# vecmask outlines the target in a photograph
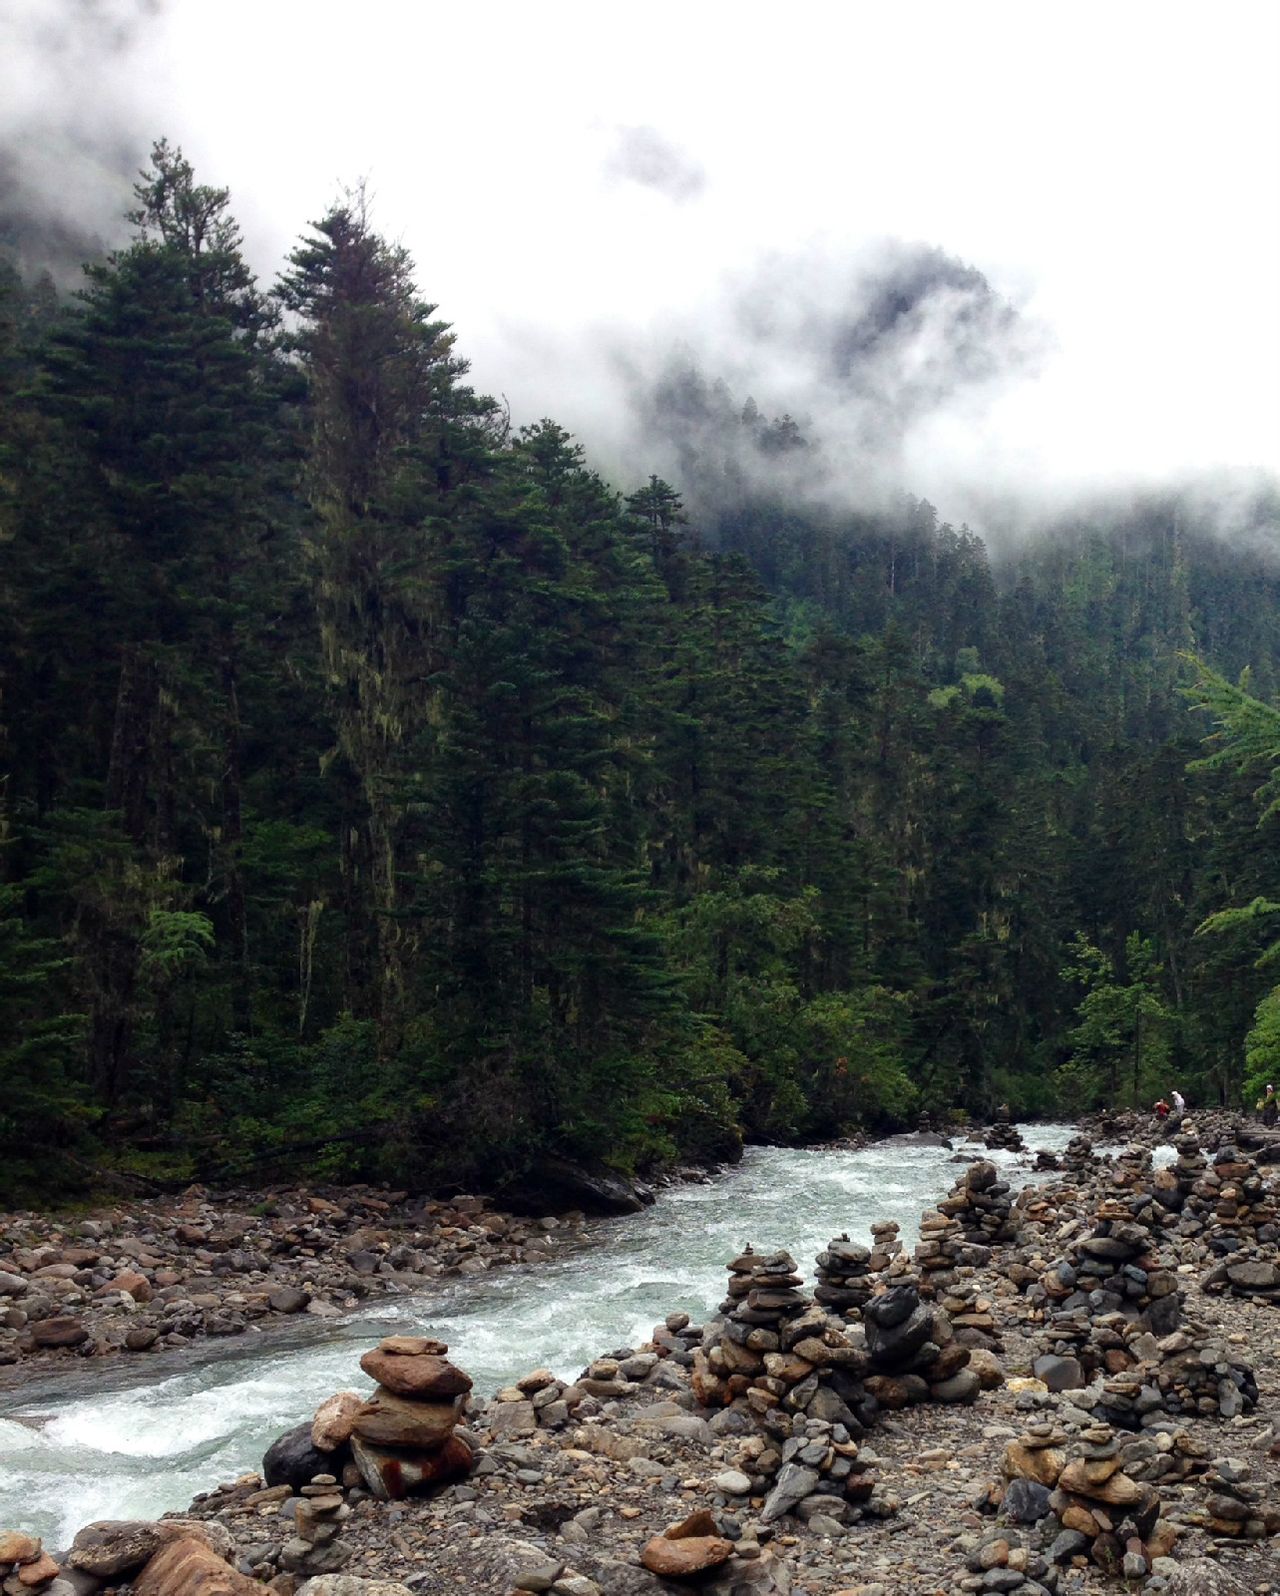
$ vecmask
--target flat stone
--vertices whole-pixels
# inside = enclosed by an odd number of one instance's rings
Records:
[[[364,1354],[359,1362],[362,1370],[380,1383],[383,1388],[399,1396],[438,1401],[451,1399],[472,1390],[472,1382],[469,1376],[442,1357],[434,1354],[409,1355],[392,1354],[376,1349]]]
[[[0,1564],[24,1563],[32,1561],[40,1557],[42,1550],[41,1538],[19,1531],[2,1531],[0,1535]]]
[[[376,1445],[428,1449],[442,1445],[451,1434],[461,1415],[462,1398],[446,1402],[428,1402],[397,1395],[380,1385],[353,1420],[353,1434]]]
[[[665,1537],[656,1537],[647,1542],[640,1554],[641,1562],[646,1569],[665,1578],[688,1578],[722,1565],[734,1555],[734,1543],[717,1536],[699,1536],[672,1540]]]

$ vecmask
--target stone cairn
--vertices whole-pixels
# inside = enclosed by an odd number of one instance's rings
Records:
[[[1190,1218],[1202,1221],[1209,1252],[1222,1260],[1201,1284],[1207,1292],[1223,1292],[1280,1304],[1280,1267],[1277,1263],[1277,1243],[1280,1239],[1280,1220],[1275,1192],[1264,1178],[1255,1160],[1235,1145],[1220,1147],[1192,1191],[1184,1212],[1183,1224]]]
[[[1002,1493],[1007,1512],[1024,1522],[1036,1522],[1051,1514],[1058,1527],[1045,1554],[1052,1565],[1086,1559],[1110,1575],[1137,1581],[1152,1572],[1157,1559],[1170,1557],[1177,1533],[1174,1526],[1161,1517],[1161,1497],[1155,1485],[1126,1471],[1121,1441],[1109,1425],[1093,1422],[1080,1431],[1073,1443],[1066,1431],[1051,1419],[1032,1424],[1026,1433],[1006,1446],[1002,1470],[1008,1483]]]
[[[990,1150],[1005,1150],[1015,1152],[1026,1152],[1026,1144],[1017,1126],[1010,1121],[998,1120],[983,1131],[982,1138],[983,1144]]]
[[[339,1540],[344,1521],[351,1515],[338,1478],[330,1473],[313,1476],[310,1483],[301,1487],[293,1517],[294,1533],[281,1549],[280,1564],[284,1570],[304,1578],[337,1572],[350,1560],[351,1549]]]
[[[472,1383],[469,1377],[447,1360],[448,1346],[427,1337],[391,1336],[361,1358],[361,1368],[379,1383],[368,1400],[351,1391],[338,1393],[321,1405],[309,1430],[310,1446],[337,1465],[348,1455],[360,1482],[378,1500],[395,1500],[468,1475],[472,1465],[472,1446],[459,1426]],[[263,1465],[270,1484],[272,1472],[270,1451]]]
[[[1091,1171],[1097,1168],[1101,1160],[1094,1150],[1091,1140],[1086,1135],[1076,1135],[1070,1139],[1061,1157],[1062,1167],[1066,1170],[1078,1173]]]
[[[875,1291],[875,1277],[870,1273],[871,1250],[843,1234],[829,1242],[827,1248],[817,1255],[814,1301],[837,1316],[852,1320],[861,1318],[862,1311]]]
[[[1192,1520],[1211,1534],[1245,1540],[1258,1540],[1280,1534],[1280,1503],[1264,1501],[1264,1492],[1259,1486],[1249,1483],[1252,1470],[1247,1463],[1237,1458],[1219,1458],[1214,1460],[1202,1479],[1209,1496],[1203,1510],[1195,1514]]]
[[[1027,1295],[1045,1310],[1043,1334],[1046,1356],[1069,1361],[1062,1377],[1080,1385],[1100,1369],[1112,1374],[1130,1366],[1134,1360],[1124,1349],[1130,1326],[1159,1335],[1171,1333],[1181,1322],[1183,1302],[1176,1274],[1151,1253],[1151,1233],[1131,1220],[1129,1208],[1112,1198],[1103,1199],[1094,1231],[1072,1242],[1068,1254],[1048,1269]]]
[[[769,1523],[792,1511],[808,1521],[821,1514],[838,1524],[870,1514],[884,1516],[897,1509],[893,1499],[874,1499],[873,1454],[860,1455],[857,1439],[874,1419],[875,1408],[862,1381],[871,1360],[823,1305],[805,1301],[794,1261],[788,1253],[759,1254],[748,1248],[729,1265],[728,1294],[720,1310],[723,1317],[704,1328],[702,1344],[693,1349],[692,1385],[697,1398],[706,1406],[737,1405],[758,1431],[744,1440],[739,1461],[751,1493],[765,1495],[760,1522]],[[823,1252],[827,1281],[860,1279],[862,1249],[840,1237]]]
[[[969,1368],[970,1349],[958,1341],[946,1312],[923,1301],[918,1287],[911,1283],[897,1284],[872,1300],[864,1311],[865,1336],[871,1371],[864,1383],[879,1405],[893,1409],[928,1400],[946,1403],[972,1402],[981,1388],[978,1374]]]
[[[0,1531],[0,1570],[4,1571],[3,1583],[6,1592],[12,1588],[23,1596],[27,1593],[39,1592],[60,1575],[61,1569],[57,1561],[44,1549],[40,1538],[18,1531]]]

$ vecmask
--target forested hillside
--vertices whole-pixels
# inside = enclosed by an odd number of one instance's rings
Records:
[[[798,425],[689,372],[652,401],[669,434],[694,439],[674,484],[644,473],[617,492],[554,421],[513,429],[503,407],[473,391],[455,334],[419,294],[411,261],[374,231],[357,197],[310,228],[273,290],[254,281],[224,192],[200,186],[179,154],[161,145],[139,190],[135,243],[89,273],[72,300],[0,265],[0,836],[0,1199],[10,1203],[86,1182],[107,1162],[176,1178],[302,1167],[454,1187],[512,1176],[543,1150],[635,1168],[677,1158],[730,1158],[745,1139],[813,1139],[953,1108],[1070,1111],[1167,1093],[1234,1102],[1280,1061],[1275,967],[1265,959],[1280,876],[1280,818],[1256,797],[1280,746],[1270,704],[1280,681],[1280,506],[1260,498],[1227,538],[1204,500],[1154,495],[1009,539],[999,561],[920,501],[857,514],[796,490],[815,452]]]

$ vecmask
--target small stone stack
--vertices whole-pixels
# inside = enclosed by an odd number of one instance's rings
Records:
[[[872,1466],[878,1460],[869,1449],[861,1449],[844,1425],[800,1416],[792,1422],[790,1435],[782,1439],[780,1452],[762,1454],[755,1460],[755,1468],[769,1462],[776,1471],[759,1517],[765,1526],[790,1513],[825,1531],[824,1519],[838,1526],[870,1516],[887,1517],[897,1510],[896,1499],[874,1497],[877,1479]]]
[[[351,1514],[336,1476],[321,1474],[313,1477],[311,1483],[302,1487],[294,1514],[294,1535],[284,1546],[280,1555],[281,1566],[286,1571],[304,1578],[338,1572],[350,1559],[353,1550],[339,1541],[342,1524]]]
[[[1251,1156],[1234,1145],[1224,1145],[1213,1155],[1212,1168],[1206,1168],[1188,1200],[1184,1221],[1200,1219],[1209,1253],[1221,1261],[1201,1284],[1210,1293],[1227,1291],[1237,1295],[1280,1304],[1280,1266],[1277,1262],[1277,1243],[1280,1239],[1280,1221],[1276,1197]]]
[[[350,1442],[354,1461],[369,1492],[380,1500],[396,1499],[469,1474],[472,1464],[472,1448],[457,1430],[472,1380],[447,1360],[447,1345],[425,1337],[391,1336],[361,1358],[361,1368],[379,1382],[373,1394],[350,1415]]]
[[[960,1224],[964,1239],[969,1245],[988,1249],[997,1245],[1016,1241],[1018,1233],[1009,1181],[1002,1180],[996,1166],[989,1161],[983,1160],[970,1166],[956,1183],[949,1195],[938,1204],[939,1211],[956,1219]],[[963,1261],[985,1262],[984,1258]]]
[[[872,1273],[885,1274],[904,1262],[902,1244],[900,1240],[900,1224],[896,1221],[882,1221],[871,1224],[872,1246],[869,1268]]]
[[[781,1354],[783,1326],[803,1315],[808,1305],[799,1289],[802,1282],[790,1253],[758,1254],[749,1246],[729,1264],[727,1295],[719,1310],[724,1317],[693,1355],[693,1386],[703,1405],[723,1405],[745,1394],[759,1379],[774,1382],[763,1388],[777,1398],[784,1394],[787,1384],[784,1373],[766,1369],[766,1358]],[[812,1372],[807,1363],[799,1379]]]
[[[1062,1164],[1064,1169],[1074,1172],[1090,1172],[1098,1167],[1100,1160],[1093,1147],[1091,1140],[1086,1135],[1076,1135],[1070,1139],[1062,1156]]]
[[[1179,1215],[1206,1172],[1207,1162],[1193,1127],[1185,1122],[1174,1144],[1177,1156],[1173,1163],[1156,1172],[1152,1183],[1155,1200],[1170,1214]]]
[[[924,1211],[920,1221],[920,1239],[914,1251],[913,1260],[926,1294],[931,1296],[952,1277],[965,1247],[963,1230],[959,1220],[942,1211],[940,1203],[938,1209]]]
[[[1047,1553],[1050,1563],[1061,1564],[1083,1555],[1110,1575],[1133,1579],[1145,1578],[1156,1558],[1170,1555],[1177,1531],[1161,1517],[1161,1498],[1155,1486],[1124,1471],[1120,1442],[1109,1425],[1093,1423],[1081,1431],[1075,1443],[1068,1445],[1068,1435],[1050,1422],[1032,1425],[1027,1433],[1006,1447],[1003,1472],[1010,1483],[1025,1480],[1049,1491],[1038,1503],[1054,1515],[1060,1528]]]
[[[1151,1186],[1152,1164],[1151,1149],[1136,1143],[1130,1143],[1116,1156],[1109,1169],[1107,1179],[1112,1187],[1126,1189],[1141,1188],[1145,1190]]]
[[[1016,1125],[1007,1121],[999,1121],[986,1128],[982,1135],[983,1144],[990,1150],[998,1149],[1016,1152],[1026,1152],[1026,1144]]]
[[[894,1409],[925,1400],[953,1403],[974,1401],[981,1386],[978,1374],[968,1368],[971,1350],[957,1341],[946,1312],[922,1302],[918,1287],[902,1283],[870,1301],[864,1312],[866,1343],[872,1372],[864,1384],[880,1405]]]
[[[1249,1464],[1237,1458],[1214,1459],[1202,1482],[1210,1494],[1204,1510],[1194,1516],[1193,1521],[1214,1535],[1246,1540],[1260,1540],[1280,1533],[1280,1503],[1265,1503],[1263,1489],[1249,1482],[1251,1471]]]
[[[7,1593],[11,1588],[22,1596],[42,1589],[61,1574],[59,1564],[44,1549],[40,1538],[20,1531],[0,1531],[0,1570],[3,1574],[3,1586]]]
[[[1258,1384],[1253,1368],[1228,1351],[1226,1344],[1202,1331],[1182,1330],[1163,1338],[1159,1344],[1160,1359],[1148,1384],[1159,1391],[1164,1412],[1175,1415],[1234,1418],[1258,1405]]]
[[[860,1319],[862,1311],[873,1294],[874,1281],[868,1273],[872,1252],[863,1245],[851,1241],[847,1234],[832,1239],[815,1260],[817,1283],[814,1290],[814,1300],[824,1308],[850,1321]]]

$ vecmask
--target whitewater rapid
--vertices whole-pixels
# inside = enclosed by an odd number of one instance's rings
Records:
[[[739,1166],[706,1183],[670,1187],[650,1210],[593,1224],[587,1244],[537,1266],[502,1269],[380,1302],[345,1320],[219,1343],[198,1343],[178,1355],[147,1356],[106,1372],[87,1364],[37,1388],[0,1399],[0,1524],[43,1535],[51,1547],[63,1547],[77,1528],[96,1518],[146,1517],[187,1505],[194,1494],[259,1467],[264,1449],[280,1432],[309,1417],[322,1399],[339,1389],[368,1390],[357,1357],[381,1335],[411,1331],[440,1337],[485,1396],[539,1365],[570,1379],[596,1356],[641,1343],[672,1310],[705,1321],[723,1296],[725,1265],[748,1241],[759,1250],[787,1247],[811,1281],[814,1257],[834,1234],[867,1241],[874,1221],[897,1219],[908,1250],[917,1241],[920,1211],[944,1194],[958,1174],[954,1151],[906,1138],[852,1151],[752,1148]],[[1069,1126],[1035,1126],[1027,1132],[1030,1146],[1061,1151],[1072,1132]],[[1034,1179],[1024,1155],[988,1153],[1018,1185]]]

